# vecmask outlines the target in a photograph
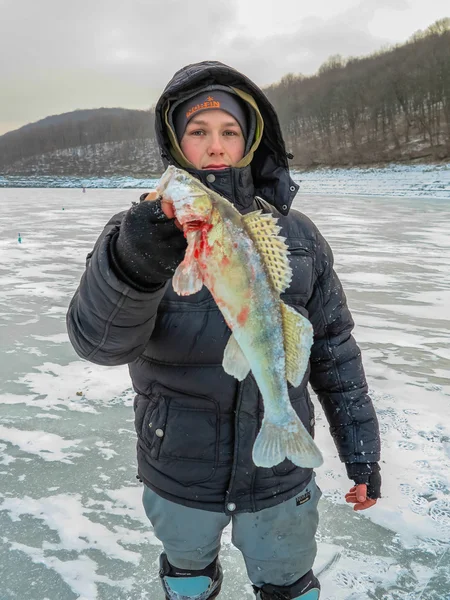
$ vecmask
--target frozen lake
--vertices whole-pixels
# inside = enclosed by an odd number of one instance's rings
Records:
[[[62,189],[0,189],[0,599],[10,600],[163,600],[156,569],[160,548],[141,507],[141,486],[136,480],[132,395],[127,367],[104,368],[80,360],[69,344],[65,327],[65,311],[83,270],[85,257],[109,217],[137,200],[142,190]],[[336,266],[356,322],[355,336],[362,349],[366,372],[381,426],[383,445],[383,498],[374,509],[355,514],[343,499],[351,484],[339,460],[318,404],[317,441],[325,456],[325,465],[318,470],[318,482],[323,491],[316,570],[321,573],[323,600],[450,600],[450,299],[450,200],[426,197],[350,196],[334,194],[331,186],[324,195],[311,194],[305,186],[294,204],[315,221],[334,249]],[[240,555],[230,543],[230,531],[225,532],[222,556],[225,572],[223,600],[249,600],[253,598]]]

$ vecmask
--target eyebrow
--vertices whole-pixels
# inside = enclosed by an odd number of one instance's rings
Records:
[[[206,125],[210,124],[207,121],[200,119],[194,117],[194,118],[189,121],[188,125],[190,123],[198,125]],[[224,127],[230,127],[234,126],[239,127],[239,125],[236,121],[232,122],[228,122],[220,124]]]

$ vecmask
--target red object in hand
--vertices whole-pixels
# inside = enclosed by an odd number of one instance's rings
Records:
[[[377,499],[372,499],[367,497],[367,484],[359,484],[352,487],[349,492],[345,495],[345,499],[347,503],[354,503],[354,510],[356,511],[368,509],[377,503]]]

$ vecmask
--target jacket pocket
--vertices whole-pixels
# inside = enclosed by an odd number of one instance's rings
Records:
[[[284,294],[294,302],[298,301],[299,299],[308,300],[312,293],[314,276],[314,255],[312,251],[309,247],[306,240],[292,240],[289,249],[289,263],[292,270],[292,279],[289,287]]]
[[[213,477],[217,469],[219,458],[220,422],[219,405],[215,400],[204,396],[190,396],[183,392],[157,384],[153,388],[152,394],[143,420],[141,436],[149,450],[147,454],[150,464],[164,475],[187,487],[207,481]]]
[[[148,449],[149,457],[154,460],[158,460],[160,454],[161,446],[163,442],[167,420],[167,401],[161,394],[157,393],[151,395],[142,421],[140,436]]]
[[[177,468],[177,479],[181,484],[188,486],[204,482],[212,478],[217,468],[219,457],[220,421],[218,404],[210,398],[182,396],[178,395],[170,399],[163,447],[160,456],[161,461],[168,461],[170,465],[176,460]]]

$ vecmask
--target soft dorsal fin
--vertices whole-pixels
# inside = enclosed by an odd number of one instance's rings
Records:
[[[283,333],[286,364],[286,377],[294,387],[297,387],[302,381],[308,366],[310,351],[313,341],[314,334],[312,325],[309,320],[294,309],[280,301],[280,305],[283,325]]]
[[[264,213],[260,210],[241,216],[246,230],[255,244],[262,259],[266,267],[272,283],[275,289],[281,293],[288,287],[292,278],[292,271],[289,263],[288,254],[288,247],[285,242],[285,238],[278,235],[281,228],[278,226],[277,221],[271,213]]]

